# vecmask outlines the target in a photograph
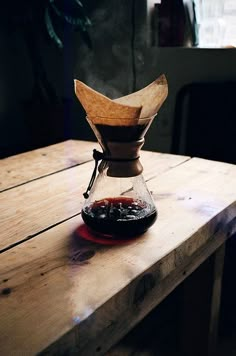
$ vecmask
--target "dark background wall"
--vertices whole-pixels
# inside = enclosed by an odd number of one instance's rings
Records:
[[[204,81],[236,80],[236,49],[157,48],[147,46],[148,30],[146,26],[146,1],[137,0],[127,1],[103,0],[98,2],[89,0],[87,4],[88,14],[92,21],[92,25],[89,31],[93,48],[89,49],[79,33],[73,33],[65,28],[61,28],[60,32],[64,39],[64,49],[60,51],[48,37],[45,31],[39,32],[37,44],[44,69],[53,94],[48,101],[38,95],[33,66],[25,40],[24,34],[21,29],[10,29],[5,26],[0,27],[0,133],[0,147],[1,157],[64,140],[68,138],[95,139],[86,121],[84,112],[74,95],[73,84],[73,78],[80,79],[95,89],[113,98],[125,95],[146,85],[162,73],[166,74],[169,84],[169,97],[151,127],[146,140],[145,148],[166,152],[170,152],[173,133],[173,122],[175,114],[176,95],[183,86],[191,82]]]

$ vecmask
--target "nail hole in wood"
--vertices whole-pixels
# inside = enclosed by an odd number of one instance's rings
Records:
[[[11,292],[11,288],[4,288],[2,291],[2,295],[9,295]]]

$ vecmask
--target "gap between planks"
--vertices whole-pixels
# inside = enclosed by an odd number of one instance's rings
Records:
[[[98,142],[69,140],[57,144],[41,148],[6,158],[1,160],[0,185],[0,193],[28,183],[41,178],[46,177],[79,165],[83,164],[92,160],[92,152],[93,148],[99,148]]]
[[[79,214],[84,200],[82,194],[85,190],[90,179],[92,171],[94,167],[94,162],[92,161],[80,166],[74,167],[62,172],[30,182],[26,185],[4,192],[0,196],[0,214],[2,218],[0,222],[0,230],[2,234],[0,238],[0,250],[6,250],[18,244],[36,236],[46,229],[48,229]],[[154,172],[156,172],[156,176],[161,177],[162,174],[167,172],[174,167],[177,167],[180,163],[185,162],[190,159],[187,157],[156,153],[147,151],[143,151],[142,157],[143,157],[144,174],[145,180],[154,179]]]
[[[12,310],[12,315],[5,313],[7,305],[7,299],[2,296],[2,306],[0,312],[5,321],[2,325],[2,338],[7,333],[10,344],[6,341],[4,345],[7,351],[15,347],[18,341],[24,346],[25,351],[29,352],[29,344],[10,336],[13,330],[21,326],[22,334],[27,334],[32,327],[31,323],[37,314],[37,320],[31,342],[33,347],[41,340],[45,347],[45,337],[55,341],[55,332],[65,333],[65,337],[57,344],[50,347],[49,355],[57,353],[72,342],[64,327],[77,328],[72,322],[75,315],[83,315],[84,307],[91,307],[96,315],[78,326],[82,328],[81,341],[87,335],[85,344],[81,345],[78,338],[76,344],[84,351],[88,348],[91,352],[85,355],[92,355],[96,348],[102,345],[102,352],[117,341],[133,326],[158,304],[208,256],[226,240],[229,230],[227,226],[232,224],[230,220],[228,224],[220,227],[213,237],[207,227],[193,235],[194,240],[199,239],[203,241],[203,234],[206,241],[194,251],[191,247],[191,241],[186,241],[183,255],[183,246],[178,246],[166,255],[162,245],[161,252],[157,250],[155,256],[143,252],[144,243],[148,245],[153,240],[151,236],[146,239],[135,244],[108,250],[104,247],[100,247],[88,264],[79,263],[69,264],[65,250],[67,237],[63,238],[64,242],[57,238],[57,234],[49,231],[40,238],[46,242],[47,246],[41,241],[36,250],[36,241],[28,241],[26,252],[21,244],[14,253],[11,249],[4,258],[5,274],[4,278],[9,280],[3,284],[11,286],[12,292],[9,298],[10,306],[15,301],[17,308]],[[136,291],[140,290],[139,285],[147,275],[155,277],[155,285],[149,289],[143,300],[142,293],[137,300]],[[94,281],[101,281],[98,274],[116,273],[114,277],[103,281],[102,285],[105,290],[101,293],[101,288],[96,288],[96,293],[93,285]],[[108,320],[116,320],[108,329],[101,333],[102,323],[109,325]],[[90,329],[96,336],[93,345],[87,333]],[[33,305],[40,299],[40,313]],[[17,300],[22,300],[22,307],[19,311]],[[13,316],[17,318],[14,323],[10,323]],[[139,267],[142,259],[143,263],[142,272]],[[149,248],[144,250],[149,253],[154,250]],[[102,303],[102,308],[98,307],[97,301]],[[67,233],[72,229],[64,227]],[[40,330],[47,330],[43,336]],[[131,264],[131,252],[134,259]],[[128,278],[131,283],[129,287],[127,283]],[[115,288],[109,288],[109,282]],[[40,322],[46,325],[40,327]],[[91,300],[96,304],[90,305]],[[124,282],[120,281],[119,274]],[[63,329],[61,324],[64,318]],[[35,353],[41,350],[36,348]],[[104,313],[103,307],[108,311]],[[209,230],[214,231],[214,226]],[[131,306],[132,300],[136,300]],[[209,236],[205,235],[208,230]],[[20,317],[23,312],[24,318]],[[75,220],[73,226],[77,224]],[[170,228],[168,234],[170,238]],[[162,233],[158,236],[162,238]],[[155,243],[159,242],[155,238]],[[53,324],[49,321],[53,319]],[[79,354],[84,355],[83,351]]]

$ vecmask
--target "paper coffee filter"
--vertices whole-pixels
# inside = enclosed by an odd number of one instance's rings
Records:
[[[126,105],[138,106],[138,105],[142,106],[140,114],[140,118],[144,118],[153,116],[157,113],[164,102],[168,94],[168,84],[165,75],[161,75],[160,77],[144,88],[138,91],[123,97],[114,100],[114,102]]]
[[[101,124],[113,126],[125,126],[136,125],[141,120],[148,119],[156,115],[168,95],[168,84],[165,75],[161,75],[161,76],[144,88],[131,94],[112,100],[91,88],[79,80],[75,80],[75,92],[77,97],[80,101],[86,112],[88,117],[93,124]]]
[[[139,105],[136,106],[118,103],[115,102],[107,97],[96,91],[91,88],[79,80],[75,80],[75,91],[76,95],[80,101],[86,112],[89,118],[95,123],[105,123],[107,119],[111,119],[116,120],[125,119],[125,121],[135,121],[139,118],[142,107]]]

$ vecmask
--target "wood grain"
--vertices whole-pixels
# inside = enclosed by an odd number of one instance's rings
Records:
[[[58,172],[58,173],[35,180],[28,183],[3,192],[0,195],[0,250],[5,249],[14,244],[29,238],[40,232],[80,213],[82,205],[84,201],[83,192],[85,192],[89,182],[94,166],[94,162],[89,162],[80,166],[76,166],[69,169]],[[144,175],[147,181],[186,161],[189,157],[155,153],[144,151],[142,153],[142,162],[145,170]],[[89,153],[91,147],[89,143]]]
[[[13,187],[27,182],[62,170],[92,160],[92,152],[93,148],[98,148],[98,144],[94,142],[68,140],[68,141],[49,146],[3,159],[0,162],[1,167],[0,174],[0,192]]]
[[[35,354],[51,344],[44,354],[59,355],[71,351],[76,352],[80,355],[101,355],[120,339],[140,320],[220,246],[236,229],[236,193],[235,189],[236,167],[228,164],[207,161],[199,159],[192,159],[150,180],[148,185],[158,203],[159,217],[156,224],[145,234],[131,244],[109,248],[82,241],[73,234],[76,228],[81,221],[79,216],[71,219],[1,254],[0,277],[1,294],[0,313],[0,342],[3,354]]]

